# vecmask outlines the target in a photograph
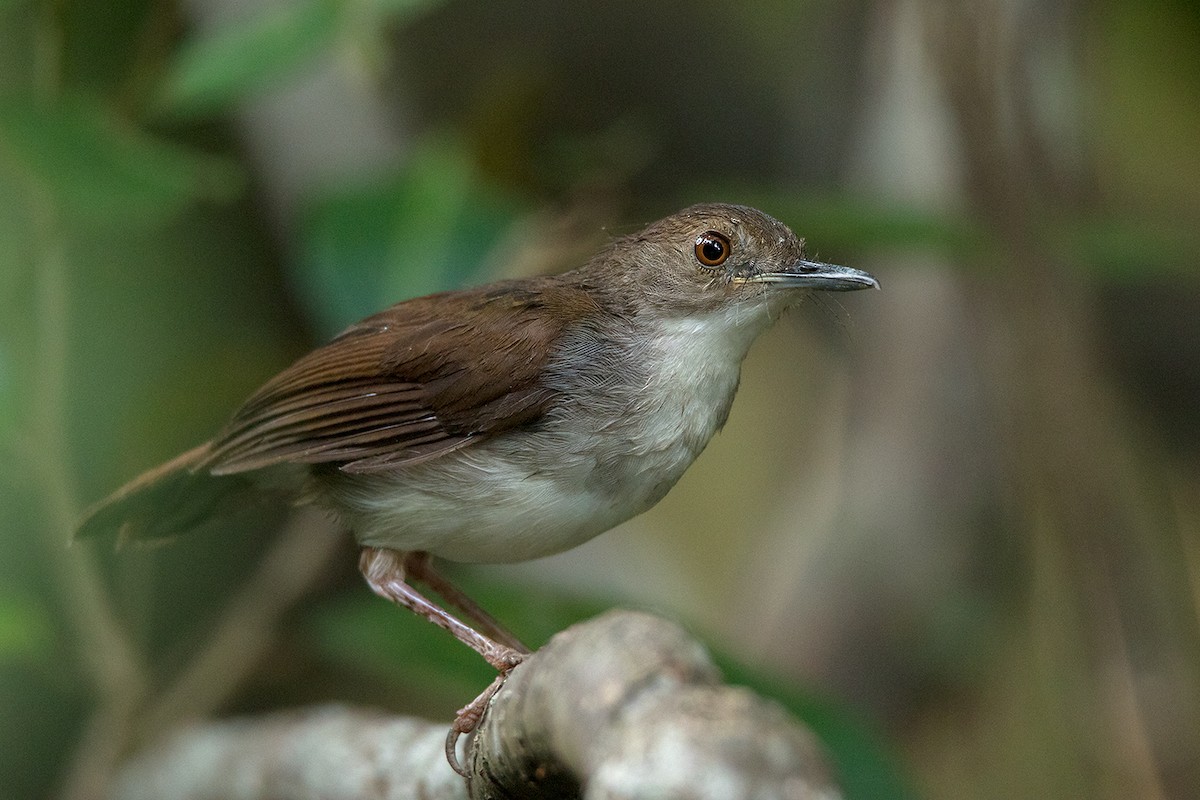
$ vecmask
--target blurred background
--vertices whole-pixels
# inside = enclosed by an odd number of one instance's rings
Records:
[[[410,295],[576,265],[606,240],[698,200],[756,204],[806,237],[813,255],[872,271],[885,290],[822,299],[787,318],[753,348],[729,425],[660,507],[573,552],[524,565],[454,569],[454,576],[530,643],[613,604],[649,608],[681,621],[711,644],[731,678],[774,696],[811,724],[832,754],[850,798],[1187,798],[1200,786],[1200,11],[1186,0],[980,0],[487,2],[483,0],[1,0],[0,5],[0,698],[0,797],[96,797],[121,758],[187,720],[339,700],[446,719],[491,678],[483,662],[432,627],[373,598],[360,581],[353,544],[309,518],[248,517],[161,547],[115,552],[107,543],[68,544],[80,511],[142,470],[206,439],[260,382],[355,319]]]

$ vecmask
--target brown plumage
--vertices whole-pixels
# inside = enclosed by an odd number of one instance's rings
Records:
[[[141,475],[89,510],[76,533],[81,538],[113,535],[124,542],[177,536],[245,504],[298,498],[303,491],[287,465],[332,464],[345,473],[371,473],[409,466],[446,454],[538,419],[553,403],[558,393],[543,382],[545,364],[572,313],[583,307],[594,308],[595,300],[583,289],[539,277],[411,299],[360,321],[324,346],[299,359],[252,395],[213,440]]]
[[[579,289],[544,282],[502,283],[480,289],[416,298],[361,321],[327,345],[300,359],[252,396],[215,440],[204,464],[216,474],[230,474],[286,462],[313,464],[335,462],[346,472],[370,472],[397,467],[437,456],[536,419],[554,399],[554,393],[541,382],[544,365],[566,323],[564,315],[547,313],[547,307],[586,297]]]
[[[373,590],[447,628],[503,672],[521,660],[521,644],[435,574],[424,554],[466,561],[502,562],[538,557],[574,546],[650,507],[671,488],[724,422],[738,384],[741,363],[753,341],[781,312],[813,290],[844,291],[878,285],[866,273],[807,260],[803,242],[779,222],[752,208],[713,204],[692,207],[614,242],[581,268],[561,275],[518,280],[409,300],[360,322],[283,371],[250,397],[212,441],[133,480],[89,512],[77,534],[146,540],[178,534],[255,502],[313,501],[333,511],[363,544],[362,570]],[[427,601],[406,584],[406,574],[424,578],[475,621],[484,636]],[[456,730],[470,729],[482,697],[460,717]]]

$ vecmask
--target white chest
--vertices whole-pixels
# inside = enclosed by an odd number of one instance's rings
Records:
[[[740,328],[707,325],[705,320],[683,319],[664,323],[649,355],[659,366],[649,374],[645,388],[634,412],[641,421],[646,451],[684,449],[694,458],[726,420],[740,377],[740,367],[754,335]]]
[[[737,325],[725,319],[684,318],[661,321],[643,337],[643,343],[632,352],[623,353],[622,376],[636,376],[605,382],[597,380],[595,391],[578,393],[582,400],[565,413],[555,431],[558,469],[570,470],[574,482],[592,494],[609,497],[622,521],[654,505],[679,479],[726,420],[739,382],[740,366],[749,347],[763,325],[761,320],[739,320]]]
[[[618,357],[582,337],[572,359],[580,360],[584,351],[594,359],[583,368],[569,371],[569,398],[549,421],[535,431],[514,432],[386,479],[387,489],[343,495],[342,503],[353,507],[356,531],[363,542],[405,550],[426,550],[454,560],[493,562],[523,560],[569,549],[651,507],[674,485],[726,420],[739,380],[741,361],[765,321],[728,319],[710,320],[690,318],[660,322],[633,351],[622,350]]]

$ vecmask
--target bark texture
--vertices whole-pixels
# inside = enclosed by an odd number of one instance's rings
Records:
[[[451,771],[442,752],[447,725],[335,706],[190,727],[125,766],[110,797],[119,800],[163,798],[251,800],[302,797],[375,799],[442,798],[682,798],[811,800],[841,797],[814,737],[779,707],[745,689],[725,686],[703,648],[676,625],[652,615],[615,611],[563,631],[514,670],[493,701],[466,754],[471,777],[467,782]]]

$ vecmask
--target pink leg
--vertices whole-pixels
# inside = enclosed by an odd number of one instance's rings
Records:
[[[424,552],[413,552],[405,554],[403,567],[414,580],[422,581],[474,623],[487,637],[520,653],[527,654],[531,652],[518,638],[442,575],[432,564],[431,556]]]
[[[364,547],[360,557],[360,570],[369,585],[375,593],[412,611],[448,631],[460,641],[473,649],[502,674],[506,674],[511,668],[523,660],[524,654],[512,647],[497,642],[476,631],[428,600],[406,583],[404,555],[399,552],[382,548]]]
[[[461,735],[473,731],[479,723],[491,699],[503,683],[509,671],[523,660],[528,651],[520,642],[455,587],[429,567],[427,554],[406,554],[382,548],[364,547],[360,557],[360,570],[375,593],[412,611],[446,630],[477,652],[500,673],[488,688],[468,705],[459,710],[446,740],[446,755],[451,767],[462,776],[469,777],[457,758],[456,744]],[[488,638],[457,619],[425,598],[406,583],[406,566],[412,566],[414,575],[423,578],[450,602],[476,620],[494,638]]]

